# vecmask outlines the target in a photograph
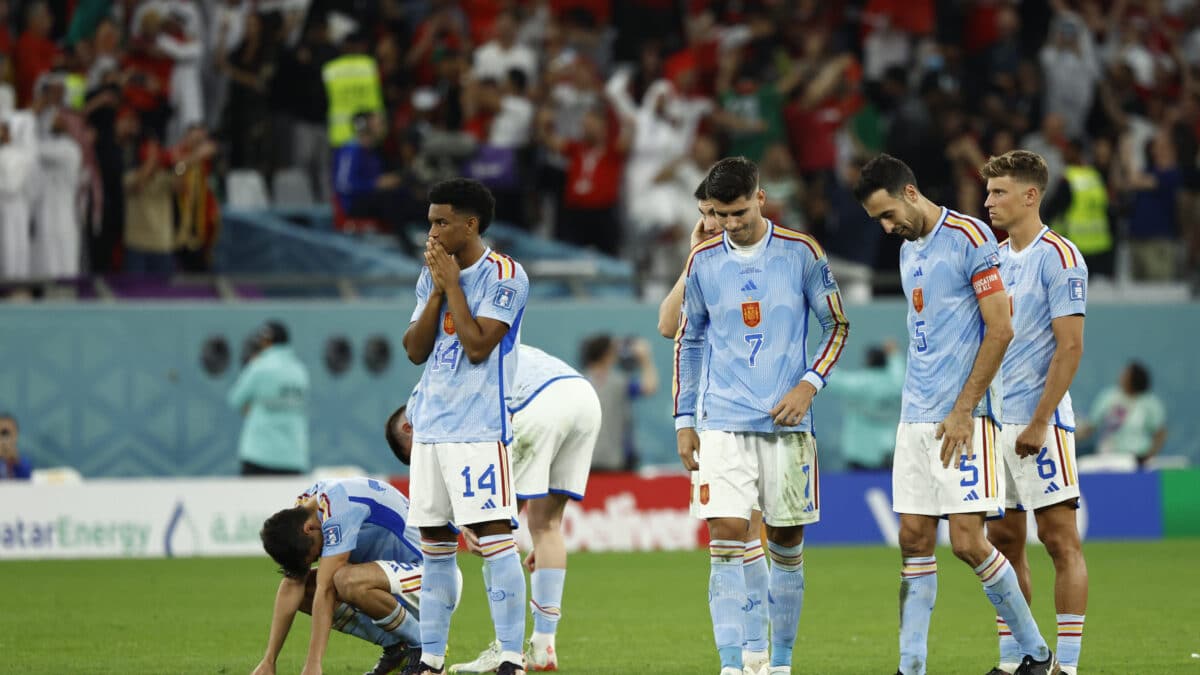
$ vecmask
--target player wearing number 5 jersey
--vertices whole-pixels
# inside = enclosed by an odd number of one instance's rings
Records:
[[[514,384],[521,322],[529,288],[525,271],[513,259],[489,250],[480,238],[492,219],[495,201],[486,187],[475,181],[455,178],[435,185],[430,189],[430,229],[425,256],[427,265],[417,282],[417,304],[403,341],[411,362],[426,365],[409,410],[413,433],[411,473],[412,522],[420,528],[425,574],[422,590],[422,659],[414,673],[443,673],[447,637],[453,608],[452,593],[456,571],[457,534],[449,522],[471,526],[479,538],[490,573],[489,601],[496,634],[503,648],[499,674],[522,673],[526,586],[511,529],[516,504],[508,446],[512,438],[507,398]]]
[[[901,587],[900,674],[923,675],[926,671],[928,628],[936,595],[937,569],[934,553],[939,517],[948,517],[953,552],[975,570],[990,601],[1011,629],[1026,657],[1019,672],[1041,675],[1059,673],[1057,662],[1038,631],[1010,563],[984,536],[984,517],[1003,508],[1003,482],[999,479],[996,446],[1000,396],[991,386],[1013,333],[999,268],[999,255],[995,238],[981,222],[935,204],[920,193],[910,167],[891,156],[881,155],[866,164],[853,191],[871,218],[879,219],[885,232],[905,238],[900,255],[901,282],[908,302],[909,351],[893,467],[893,506],[900,515],[900,543],[903,559]]]
[[[1011,300],[1015,336],[1001,365],[1004,382],[1003,427],[999,446],[1006,469],[1006,518],[989,524],[988,537],[1013,564],[1027,600],[1031,598],[1029,566],[1025,551],[1027,510],[1035,513],[1038,534],[1054,563],[1058,639],[1056,651],[1064,674],[1076,675],[1088,592],[1087,572],[1076,522],[1079,488],[1074,455],[1074,417],[1068,389],[1082,357],[1088,269],[1073,243],[1045,227],[1038,213],[1048,174],[1045,160],[1033,152],[1017,150],[989,159],[980,172],[987,181],[988,197],[986,203],[992,223],[1010,235],[1000,246],[1001,272]],[[989,675],[1016,672],[1021,653],[1002,618],[997,618],[1001,662]]]
[[[778,227],[760,215],[766,194],[759,187],[757,166],[743,158],[726,158],[715,164],[706,180],[707,193],[724,234],[696,246],[687,262],[682,320],[676,340],[674,404],[679,456],[687,469],[697,471],[696,514],[709,522],[711,562],[709,604],[723,675],[742,674],[743,615],[747,610],[747,589],[743,572],[744,541],[752,510],[761,505],[773,564],[769,582],[771,641],[770,666],[755,672],[789,673],[803,597],[803,527],[819,520],[817,461],[809,409],[813,396],[821,389],[843,350],[849,329],[838,290],[822,248],[809,236]],[[816,357],[810,360],[805,347],[810,310],[824,331]]]

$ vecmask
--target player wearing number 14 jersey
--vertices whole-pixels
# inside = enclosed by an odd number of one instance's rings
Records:
[[[450,522],[471,526],[479,539],[491,581],[487,590],[495,632],[502,645],[500,674],[523,673],[522,643],[524,635],[526,586],[510,523],[517,513],[508,448],[511,437],[507,399],[515,380],[521,321],[528,293],[528,280],[519,263],[486,247],[481,238],[494,213],[494,199],[486,187],[475,181],[455,178],[435,185],[430,189],[429,234],[422,273],[417,284],[417,303],[403,341],[410,360],[425,367],[409,411],[413,430],[411,462],[411,522],[420,527],[424,569],[421,602],[422,658],[414,673],[442,673],[453,603],[451,594],[456,573],[457,533]]]
[[[997,243],[989,229],[978,221],[935,204],[919,192],[911,168],[894,158],[883,154],[864,165],[854,191],[870,217],[880,220],[884,232],[905,238],[899,258],[902,284],[908,304],[910,344],[893,467],[893,506],[900,515],[900,543],[903,559],[900,601],[900,674],[925,675],[928,630],[937,588],[937,567],[934,555],[939,517],[948,517],[953,552],[974,569],[987,596],[1012,631],[1024,655],[1019,674],[1054,675],[1060,669],[1040,634],[1010,563],[984,536],[984,517],[1003,508],[1003,484],[998,475],[996,443],[1000,397],[991,387],[1013,333],[1007,299],[1000,276]]]
[[[775,226],[760,214],[766,195],[759,187],[757,166],[743,158],[725,158],[713,166],[706,181],[707,193],[724,234],[696,246],[687,263],[682,319],[676,341],[675,386],[674,396],[678,451],[686,469],[698,471],[695,513],[708,521],[711,543],[709,606],[723,675],[742,675],[743,615],[749,610],[744,570],[745,538],[752,510],[761,505],[773,564],[769,580],[770,663],[752,674],[789,673],[803,598],[803,529],[820,518],[817,463],[809,410],[813,396],[821,389],[844,348],[849,326],[837,287],[822,249],[811,237]],[[810,311],[815,314],[823,332],[816,358],[810,360],[805,347]]]

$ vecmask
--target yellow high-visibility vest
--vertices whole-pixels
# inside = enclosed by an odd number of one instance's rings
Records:
[[[1112,249],[1112,239],[1108,222],[1108,199],[1105,181],[1097,169],[1090,166],[1068,166],[1063,174],[1071,189],[1072,200],[1068,211],[1052,225],[1053,229],[1070,239],[1084,256],[1107,252]]]
[[[370,56],[359,54],[347,54],[332,60],[323,67],[322,75],[328,97],[328,134],[331,147],[337,148],[352,140],[355,136],[352,121],[354,115],[365,111],[380,112],[384,110],[380,78],[375,60]]]

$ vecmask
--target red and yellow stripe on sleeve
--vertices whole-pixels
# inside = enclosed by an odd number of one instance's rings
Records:
[[[513,277],[515,273],[515,263],[511,257],[493,251],[488,254],[488,260],[496,264],[498,271],[498,278],[501,280],[509,279]]]
[[[825,299],[835,323],[830,337],[819,357],[814,363],[813,368],[822,379],[828,378],[830,372],[840,357],[844,349],[849,330],[849,323],[845,313],[840,293],[830,293]]]

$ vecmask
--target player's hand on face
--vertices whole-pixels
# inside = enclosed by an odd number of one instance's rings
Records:
[[[531,575],[536,569],[536,549],[532,549],[526,557],[524,564],[525,567]]]
[[[699,468],[697,458],[700,448],[700,443],[698,435],[694,428],[684,428],[677,431],[677,451],[684,467],[690,471],[697,471]]]
[[[794,426],[801,423],[808,411],[817,390],[809,382],[802,382],[787,392],[776,405],[769,412],[777,426]]]
[[[426,248],[423,254],[425,264],[429,267],[434,293],[440,293],[444,292],[444,288],[441,284],[440,275],[436,272],[438,261],[433,257],[433,252],[436,242],[431,238],[427,238],[426,243]]]
[[[274,663],[271,663],[264,659],[264,660],[260,662],[251,675],[276,675],[276,668]]]
[[[974,450],[972,441],[973,431],[973,420],[970,413],[951,412],[942,423],[938,424],[935,438],[942,441],[940,456],[944,467],[948,468],[952,466],[956,469],[959,468],[961,456],[965,455],[970,459],[974,459]]]
[[[1037,455],[1045,445],[1047,426],[1036,424],[1030,424],[1018,435],[1015,445],[1015,450],[1018,457],[1022,458]]]
[[[439,242],[434,241],[427,244],[426,259],[430,267],[431,273],[436,279],[442,290],[458,285],[460,271],[456,262]]]
[[[698,220],[693,229],[690,236],[690,247],[695,248],[700,243],[707,239],[708,237],[705,231],[705,220],[703,217]]]

